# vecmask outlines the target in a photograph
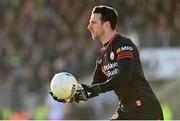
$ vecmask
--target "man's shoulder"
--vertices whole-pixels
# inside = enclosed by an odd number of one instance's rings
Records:
[[[117,46],[122,46],[129,45],[133,46],[134,45],[132,41],[129,37],[121,35],[119,36],[118,37],[116,43]]]
[[[117,39],[120,40],[118,41],[122,43],[129,42],[131,43],[132,41],[129,37],[121,35],[119,35]]]

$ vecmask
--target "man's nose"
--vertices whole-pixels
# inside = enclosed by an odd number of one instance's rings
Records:
[[[88,24],[87,28],[90,32],[90,24]]]

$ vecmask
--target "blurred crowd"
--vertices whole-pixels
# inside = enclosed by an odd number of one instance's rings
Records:
[[[84,77],[93,71],[95,64],[95,60],[98,49],[96,49],[102,46],[96,41],[92,40],[90,35],[86,28],[88,23],[92,8],[96,5],[108,5],[113,7],[119,12],[118,32],[130,36],[137,43],[139,48],[156,47],[180,47],[180,0],[0,0],[0,79],[1,83],[0,88],[0,111],[7,107],[13,111],[20,111],[23,109],[33,110],[33,107],[37,107],[45,103],[47,96],[50,81],[54,74],[59,72],[66,71],[71,73],[77,77],[77,79]]]

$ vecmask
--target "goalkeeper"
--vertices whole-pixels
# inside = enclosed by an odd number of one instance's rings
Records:
[[[91,85],[86,85],[82,84],[82,89],[77,92],[72,100],[78,102],[82,100],[86,101],[90,98],[97,96],[102,93],[108,92],[113,90],[117,95],[119,100],[119,104],[116,113],[112,117],[112,119],[116,119],[118,120],[123,119],[132,120],[130,119],[137,120],[163,120],[163,116],[161,107],[158,100],[144,76],[144,75],[137,47],[135,45],[129,38],[125,37],[120,34],[116,32],[116,28],[118,15],[116,10],[110,7],[106,6],[97,6],[93,8],[92,12],[87,29],[91,32],[92,38],[95,40],[99,40],[103,45],[102,49],[99,52],[96,62],[96,67],[93,78],[93,81]],[[53,98],[60,102],[66,102],[61,100],[59,100],[55,97]]]

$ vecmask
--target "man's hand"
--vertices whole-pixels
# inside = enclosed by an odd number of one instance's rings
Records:
[[[99,85],[95,84],[96,85],[90,85],[80,84],[79,83],[78,88],[74,97],[74,101],[79,103],[79,101],[86,101],[90,98],[97,96],[101,93],[101,89],[100,89]]]
[[[82,84],[82,86],[87,95],[88,99],[91,98],[92,98],[99,95],[101,93],[101,89],[98,84],[90,85],[86,85]]]
[[[75,102],[79,103],[81,101],[86,101],[90,98],[97,96],[101,93],[101,89],[100,89],[99,85],[95,84],[96,85],[88,85],[82,84],[78,84],[78,86],[77,90],[75,94],[72,98],[68,99],[58,99],[51,91],[50,93],[54,100],[55,100],[62,103],[68,103]]]
[[[82,90],[77,90],[75,95],[74,96],[74,101],[78,103],[80,102],[78,101],[87,101],[88,100],[88,96],[84,89],[80,89]]]

